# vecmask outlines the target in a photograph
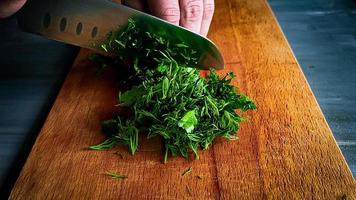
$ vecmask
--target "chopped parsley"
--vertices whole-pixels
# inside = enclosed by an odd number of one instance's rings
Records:
[[[131,115],[118,115],[102,123],[102,131],[107,134],[108,139],[97,145],[91,146],[90,149],[97,150],[111,149],[117,145],[125,145],[133,155],[139,148],[139,135],[144,134],[149,138],[160,137],[164,145],[164,162],[166,162],[169,156],[175,156],[179,155],[187,158],[191,152],[199,159],[199,149],[207,149],[218,136],[228,139],[237,139],[236,134],[240,127],[240,123],[245,119],[241,114],[248,110],[255,109],[256,105],[245,95],[239,92],[231,82],[235,75],[231,72],[221,77],[211,68],[208,75],[202,77],[198,69],[190,67],[197,64],[196,50],[186,44],[168,41],[157,31],[147,29],[147,26],[139,25],[139,21],[130,19],[128,25],[115,32],[110,33],[106,41],[102,44],[102,48],[109,53],[117,55],[116,59],[95,54],[91,56],[91,60],[101,63],[103,68],[110,66],[115,68],[120,79],[121,86],[118,101],[119,106],[126,107],[131,111]]]

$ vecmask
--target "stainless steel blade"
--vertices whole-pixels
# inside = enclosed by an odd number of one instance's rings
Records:
[[[199,63],[196,67],[206,69],[212,67],[219,69],[224,69],[224,63],[223,58],[218,49],[210,40],[181,27],[168,23],[158,18],[116,3],[106,0],[29,0],[18,15],[18,21],[19,25],[23,30],[41,35],[51,39],[83,47],[101,51],[100,45],[110,31],[116,30],[120,27],[126,25],[129,17],[134,17],[141,20],[156,29],[164,31],[164,36],[170,40],[183,42],[197,49],[200,56]]]

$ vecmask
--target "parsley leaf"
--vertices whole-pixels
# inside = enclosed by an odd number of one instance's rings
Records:
[[[188,112],[183,116],[183,118],[178,121],[178,126],[181,127],[185,129],[187,133],[191,133],[194,129],[194,126],[198,124],[198,121],[195,115],[195,110],[192,110]]]

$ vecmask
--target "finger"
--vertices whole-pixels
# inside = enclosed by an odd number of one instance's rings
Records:
[[[146,11],[147,9],[146,1],[142,0],[123,0],[122,2],[123,4],[135,9],[142,11]]]
[[[25,4],[26,0],[3,0],[5,1],[0,1],[0,18],[4,18],[9,16],[15,13],[16,12]]]
[[[203,15],[203,0],[180,0],[181,17],[180,21],[180,25],[189,29],[194,32],[199,33],[201,28]]]
[[[215,5],[214,7],[214,0],[204,0],[204,4],[203,8],[204,8],[202,20],[200,32],[201,35],[206,36],[207,36],[211,22],[213,17]]]
[[[148,4],[152,14],[160,18],[176,25],[179,25],[180,15],[180,11],[179,4],[178,0],[148,0]]]

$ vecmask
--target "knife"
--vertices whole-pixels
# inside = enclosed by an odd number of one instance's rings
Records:
[[[182,42],[192,47],[197,50],[199,58],[198,65],[191,67],[196,67],[202,69],[208,69],[212,67],[216,69],[224,69],[224,61],[220,52],[214,43],[208,39],[186,29],[172,24],[153,16],[108,0],[28,0],[17,16],[19,26],[22,30],[40,35],[51,39],[101,52],[103,51],[100,46],[109,32],[118,30],[120,27],[124,27],[128,22],[128,18],[135,18],[155,29],[163,30],[164,36],[169,41]]]

